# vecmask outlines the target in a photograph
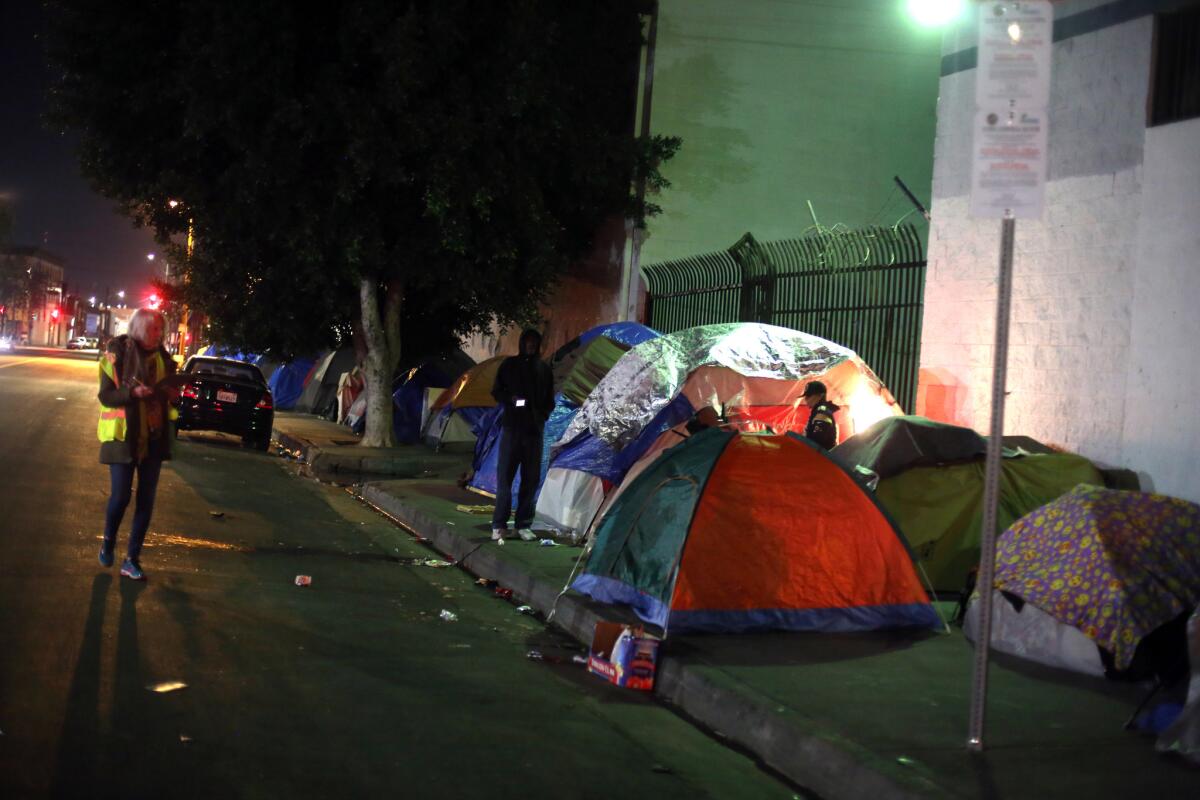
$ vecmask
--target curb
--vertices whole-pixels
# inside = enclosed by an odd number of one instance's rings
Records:
[[[322,476],[392,478],[397,479],[423,477],[423,466],[409,458],[396,458],[384,455],[360,456],[352,453],[327,451],[308,440],[273,427],[271,437],[289,451],[300,453],[302,459],[316,475]]]
[[[660,656],[654,695],[682,711],[685,715],[747,751],[790,780],[827,800],[877,800],[884,797],[911,800],[951,797],[928,774],[917,768],[902,782],[878,770],[885,762],[852,742],[824,733],[776,713],[775,704],[720,685],[682,659],[663,652]],[[560,588],[542,579],[535,578],[511,560],[500,556],[497,547],[468,540],[445,523],[417,510],[373,483],[362,486],[362,498],[477,576],[493,580],[513,590],[513,596],[547,615],[554,606]],[[585,597],[566,594],[559,599],[552,623],[586,646],[591,643],[595,622],[619,616],[609,606],[593,607]]]
[[[287,450],[300,453],[303,461],[311,463],[312,456],[318,456],[322,453],[320,449],[307,440],[295,437],[273,426],[272,431],[272,438],[280,444],[284,446]]]

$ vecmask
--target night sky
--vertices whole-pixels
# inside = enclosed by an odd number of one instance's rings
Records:
[[[116,212],[114,204],[93,191],[80,175],[72,138],[50,132],[43,121],[45,94],[49,79],[40,37],[45,27],[45,13],[38,0],[5,0],[0,5],[0,151],[0,192],[7,196],[14,218],[13,239],[17,246],[39,246],[64,260],[69,292],[86,296],[122,288],[133,294],[147,288],[151,272],[146,254],[157,250],[150,231],[135,229],[130,221]]]

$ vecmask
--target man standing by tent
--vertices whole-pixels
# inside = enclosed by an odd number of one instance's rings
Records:
[[[810,416],[803,435],[825,450],[829,450],[837,444],[838,434],[837,424],[834,418],[834,413],[841,408],[826,399],[827,388],[822,381],[812,381],[805,387],[803,401],[810,409]]]
[[[554,407],[553,376],[550,367],[539,358],[542,336],[537,330],[527,329],[520,336],[519,355],[505,359],[497,371],[491,394],[502,408],[496,503],[492,523],[492,539],[501,545],[508,536],[507,523],[511,508],[511,487],[518,468],[521,476],[516,513],[516,527],[521,540],[532,541],[537,537],[531,529],[534,513],[534,496],[540,480],[544,425]]]

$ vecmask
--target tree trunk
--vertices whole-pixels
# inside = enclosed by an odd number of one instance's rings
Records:
[[[375,278],[362,278],[360,282],[361,330],[367,346],[363,367],[367,400],[365,430],[360,446],[385,447],[395,445],[393,429],[393,408],[391,394],[391,381],[400,357],[400,315],[404,289],[398,280],[390,281],[384,293],[382,317],[380,311],[378,284]]]

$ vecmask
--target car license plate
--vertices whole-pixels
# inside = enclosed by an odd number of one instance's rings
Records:
[[[216,396],[219,402],[237,403],[237,393],[223,390],[218,390]]]

